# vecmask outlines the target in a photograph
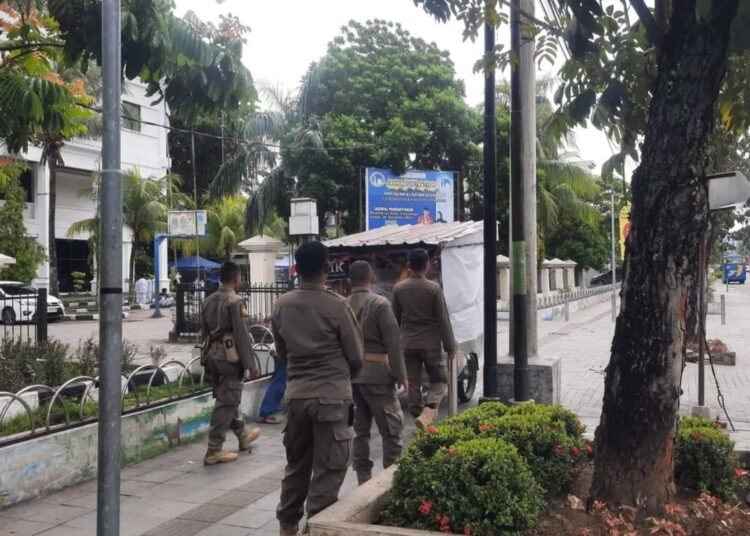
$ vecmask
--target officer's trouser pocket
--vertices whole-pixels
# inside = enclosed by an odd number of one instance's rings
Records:
[[[316,434],[316,440],[320,438],[320,445],[315,444],[316,451],[319,447],[319,459],[328,469],[337,470],[346,469],[352,462],[352,441],[355,435],[350,416],[353,410],[353,406],[351,401],[324,399],[319,399],[318,413],[317,418],[320,434]]]
[[[403,414],[400,410],[396,411],[388,409],[384,410],[385,419],[387,427],[388,435],[392,437],[398,436],[402,433],[404,425]]]

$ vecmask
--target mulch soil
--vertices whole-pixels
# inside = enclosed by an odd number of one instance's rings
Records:
[[[536,528],[530,532],[528,536],[750,536],[750,508],[744,500],[749,490],[738,490],[738,501],[725,503],[714,497],[689,490],[680,489],[671,503],[665,505],[663,511],[656,515],[648,516],[634,508],[624,507],[611,511],[604,504],[595,502],[586,510],[586,500],[593,476],[593,463],[585,467],[566,495],[550,501]]]

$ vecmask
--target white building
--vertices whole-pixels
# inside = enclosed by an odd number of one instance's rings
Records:
[[[71,224],[95,216],[95,203],[80,193],[92,187],[92,172],[101,170],[101,140],[76,140],[66,142],[62,150],[64,166],[57,172],[55,240],[60,291],[72,291],[72,282],[70,274],[74,271],[89,273],[87,235],[67,237]],[[167,105],[163,102],[156,105],[151,104],[155,98],[145,96],[145,86],[137,82],[124,82],[122,98],[124,119],[121,134],[121,158],[123,171],[136,168],[142,177],[160,178],[166,174],[170,165],[168,154],[168,129],[138,122],[144,121],[160,125],[168,125]],[[30,171],[25,174],[22,181],[26,194],[25,222],[28,234],[46,248],[48,243],[49,213],[49,174],[48,167],[40,165],[41,149],[30,146],[28,153],[23,155],[29,163]],[[125,227],[123,233],[123,285],[127,289],[132,233]],[[165,240],[161,247],[160,287],[168,287],[167,244]],[[49,283],[49,263],[45,262],[39,269],[34,284],[39,287],[47,287]]]

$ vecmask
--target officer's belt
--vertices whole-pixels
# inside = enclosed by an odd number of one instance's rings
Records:
[[[364,358],[365,362],[385,364],[389,364],[389,358],[387,354],[365,353]]]

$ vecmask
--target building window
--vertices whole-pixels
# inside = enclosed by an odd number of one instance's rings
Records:
[[[123,128],[134,131],[139,132],[141,131],[141,107],[136,104],[128,102],[122,102]]]

